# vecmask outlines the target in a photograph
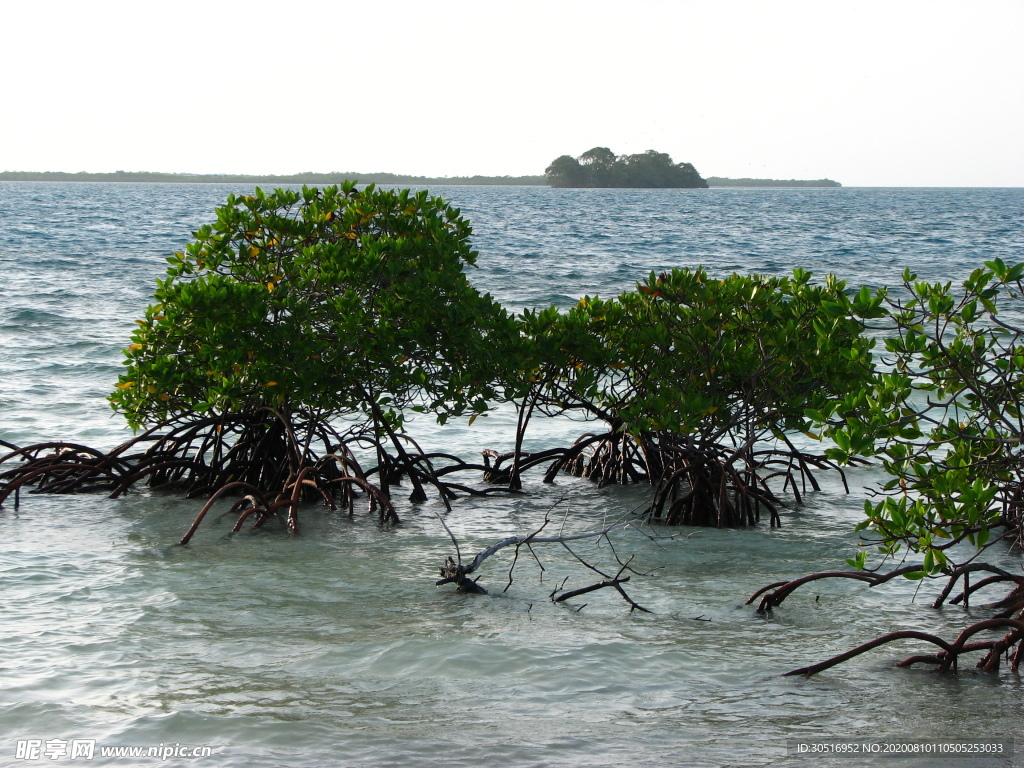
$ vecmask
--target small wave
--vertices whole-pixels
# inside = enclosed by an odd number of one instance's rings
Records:
[[[0,327],[18,328],[28,326],[32,326],[47,325],[64,322],[64,318],[55,313],[39,309],[25,309],[16,311],[13,315],[0,322]]]

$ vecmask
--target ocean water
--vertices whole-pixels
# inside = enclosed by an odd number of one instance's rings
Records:
[[[131,765],[130,758],[101,758],[99,746],[210,745],[212,757],[139,760],[138,764],[253,766],[648,766],[857,765],[848,758],[802,758],[786,750],[790,740],[1004,738],[1017,736],[1024,717],[1024,688],[1017,674],[979,674],[967,663],[955,676],[892,666],[921,647],[910,642],[879,649],[807,681],[779,676],[897,628],[916,628],[952,638],[963,625],[988,615],[979,605],[1002,595],[997,589],[962,608],[930,609],[936,589],[901,580],[872,590],[850,583],[822,582],[797,592],[768,618],[743,602],[764,584],[818,570],[846,568],[866,487],[880,479],[869,467],[850,474],[854,493],[845,496],[835,477],[823,476],[824,490],[783,511],[782,529],[625,531],[614,536],[615,551],[647,575],[631,578],[629,594],[654,613],[634,612],[608,589],[556,606],[547,596],[566,576],[570,588],[594,581],[566,552],[536,548],[539,563],[524,553],[508,586],[511,552],[494,556],[481,571],[488,596],[467,596],[434,586],[437,568],[453,548],[436,518],[437,502],[401,509],[403,525],[381,530],[368,516],[348,519],[314,507],[304,511],[300,537],[273,530],[227,536],[231,521],[209,519],[187,549],[174,546],[201,504],[145,491],[112,501],[100,496],[24,496],[20,509],[0,510],[0,765],[33,765],[17,756],[18,741],[95,739],[95,759],[39,756],[38,763]],[[436,189],[472,220],[480,259],[470,279],[511,309],[571,304],[584,294],[613,295],[653,270],[703,264],[712,274],[738,271],[783,274],[798,266],[859,284],[896,284],[905,266],[931,281],[960,280],[985,259],[1024,260],[1024,189],[870,189],[558,190],[542,188],[448,187]],[[130,434],[104,401],[119,371],[123,347],[171,253],[181,247],[235,186],[0,183],[0,438],[18,444],[61,438],[111,448]],[[567,531],[591,530],[642,501],[643,488],[602,488],[568,477],[546,486],[531,476],[524,497],[459,500],[445,519],[466,553],[539,525],[549,511]],[[469,458],[485,447],[510,450],[515,418],[501,410],[472,425],[413,422],[414,436]],[[540,422],[528,448],[565,444],[586,425]],[[883,765],[1022,765],[1023,739],[1016,756],[990,760],[885,759]],[[606,569],[618,569],[609,547],[585,544],[578,550]],[[1020,568],[1019,556],[999,553],[1005,567]]]

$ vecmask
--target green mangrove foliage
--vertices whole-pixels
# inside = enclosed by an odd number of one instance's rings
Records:
[[[811,274],[799,269],[789,278],[734,274],[723,279],[712,278],[702,269],[684,270],[650,276],[636,291],[620,296],[621,310],[610,315],[595,305],[594,315],[600,332],[628,361],[628,381],[609,393],[625,404],[619,412],[633,431],[671,431],[716,443],[734,434],[750,446],[767,435],[785,441],[787,432],[806,431],[805,408],[839,398],[869,380],[873,342],[862,334],[863,325],[858,317],[877,313],[878,300],[865,290],[848,296],[845,283],[829,274],[822,285],[811,283]]]
[[[376,448],[380,486],[385,490],[404,474],[412,480],[414,500],[424,499],[423,482],[435,483],[446,497],[451,494],[401,431],[409,411],[434,414],[439,422],[465,413],[480,414],[497,394],[494,383],[507,357],[500,351],[519,337],[512,317],[468,282],[464,270],[475,263],[469,222],[442,200],[422,192],[357,189],[352,182],[336,187],[233,196],[217,212],[217,222],[195,231],[195,241],[169,259],[168,278],[159,281],[153,301],[126,351],[126,369],[109,400],[134,428],[168,424],[186,431],[159,443],[156,450],[183,460],[172,476],[184,475],[197,493],[238,480],[265,493],[282,492],[302,481],[316,488],[318,478],[365,486],[367,478],[348,446],[355,444]],[[344,434],[336,431],[339,418],[349,424]],[[152,480],[168,480],[166,473],[156,473]]]
[[[158,282],[154,299],[126,351],[128,366],[110,400],[135,428],[189,414],[297,407],[318,410],[324,417],[364,415],[400,428],[405,409],[430,410],[442,420],[469,410],[482,411],[494,392],[489,371],[500,366],[490,336],[515,333],[510,319],[489,296],[476,292],[462,270],[475,262],[469,223],[441,199],[418,194],[346,186],[312,189],[230,198],[217,212],[217,223],[202,227],[186,250],[171,257],[167,278]]]
[[[886,298],[887,313],[893,326],[881,369],[869,387],[852,390],[843,401],[809,414],[819,422],[833,422],[829,432],[836,445],[828,454],[839,462],[858,456],[875,456],[890,476],[879,501],[867,500],[861,530],[868,530],[887,559],[904,548],[922,557],[921,567],[907,574],[911,579],[952,573],[997,538],[1008,535],[1020,538],[1024,497],[1021,486],[1024,481],[1024,412],[1024,327],[1021,322],[1024,263],[1010,267],[997,259],[974,271],[959,288],[920,281],[908,270],[903,277],[904,298]],[[865,549],[849,562],[863,569],[868,553]],[[956,548],[962,541],[971,546]]]
[[[522,401],[546,414],[567,413],[605,422],[606,430],[581,436],[575,445],[563,451],[548,471],[548,480],[562,469],[603,483],[652,482],[657,488],[652,513],[664,522],[723,526],[754,524],[764,506],[778,520],[768,480],[777,476],[797,493],[796,474],[816,487],[810,465],[825,466],[824,457],[801,454],[790,441],[792,433],[809,429],[805,411],[844,397],[852,389],[866,385],[871,375],[871,340],[864,336],[862,317],[878,314],[880,300],[865,290],[849,295],[844,284],[830,275],[822,285],[812,283],[810,274],[798,269],[790,279],[735,274],[723,279],[712,278],[702,269],[682,269],[654,276],[613,300],[586,297],[566,314],[552,309],[525,313],[521,321],[533,345],[535,365],[527,369],[531,392]]]
[[[650,150],[641,154],[617,156],[607,147],[595,147],[576,158],[566,155],[557,158],[545,169],[545,178],[552,187],[691,188],[707,188],[707,184],[691,163],[675,163],[668,154]]]

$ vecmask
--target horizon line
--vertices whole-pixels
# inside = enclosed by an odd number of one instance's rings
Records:
[[[261,181],[287,183],[302,183],[303,177],[342,179],[359,181],[363,178],[389,177],[377,183],[408,183],[457,184],[458,180],[482,179],[496,181],[500,180],[517,181],[516,186],[544,186],[544,174],[498,175],[488,175],[482,174],[433,176],[397,173],[382,171],[361,173],[336,171],[326,172],[307,171],[285,174],[221,173],[207,173],[152,171],[19,171],[5,170],[0,172],[0,181],[48,181],[48,179],[28,179],[4,178],[10,176],[155,176],[172,178],[146,180],[150,183],[205,183],[203,179],[224,179],[224,183]],[[841,188],[887,188],[950,189],[965,188],[988,189],[1012,189],[1023,188],[1024,184],[859,184],[854,185],[840,184]],[[789,182],[800,185],[808,185],[812,182],[824,182],[839,183],[827,178],[811,179],[752,177],[731,177],[711,175],[703,177],[706,181],[712,179],[734,181],[744,180],[782,183]],[[105,179],[80,179],[82,183],[102,183]],[[296,182],[287,182],[286,179],[301,179]],[[77,181],[74,179],[60,179],[60,181]],[[526,180],[538,182],[533,184]]]

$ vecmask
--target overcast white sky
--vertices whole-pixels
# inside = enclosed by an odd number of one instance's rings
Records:
[[[656,149],[695,165],[702,175],[837,179],[849,186],[1024,186],[1024,1],[687,0],[459,2],[444,0],[295,0],[285,1],[57,2],[6,4],[1,23],[0,170],[141,170],[211,173],[291,173],[305,171],[388,171],[421,175],[538,174],[559,154],[577,155],[598,144],[621,154]]]

